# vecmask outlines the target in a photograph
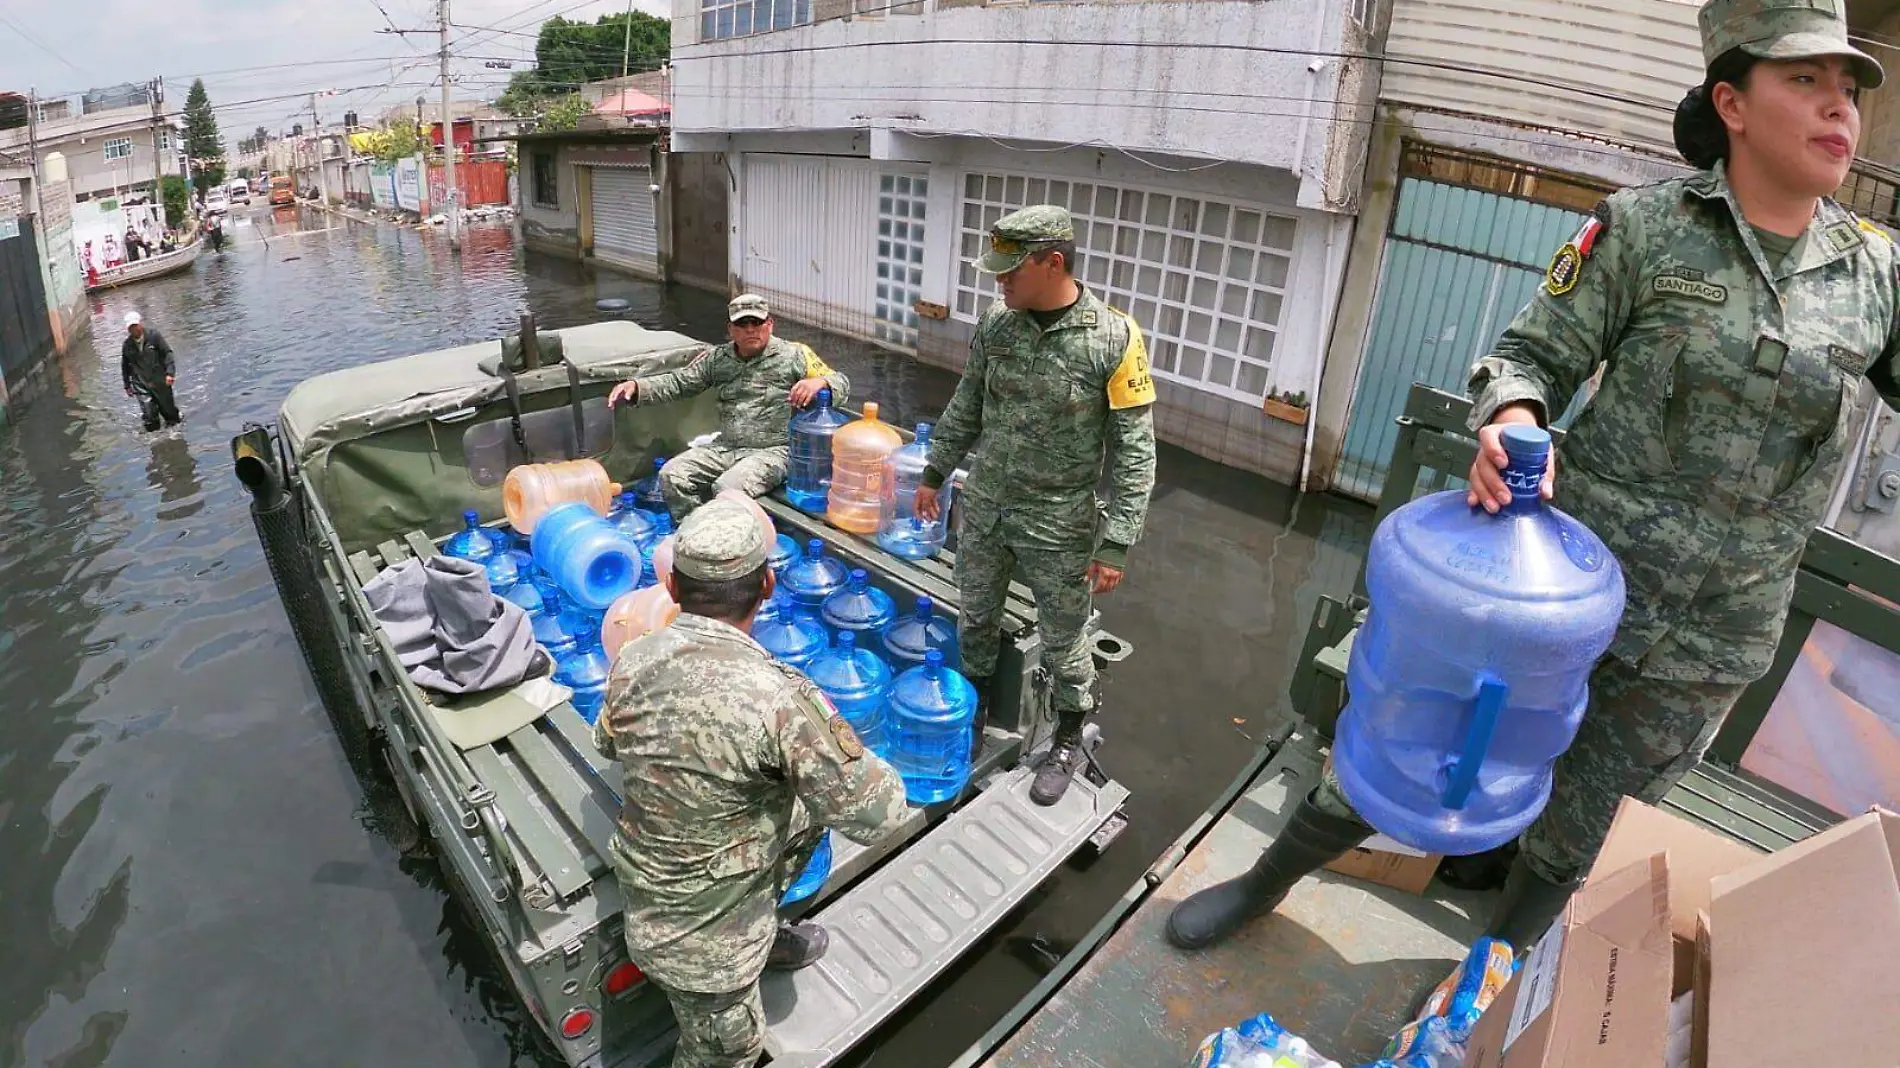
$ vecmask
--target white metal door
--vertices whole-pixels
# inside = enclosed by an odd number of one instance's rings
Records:
[[[878,214],[878,173],[875,165],[865,160],[824,157],[749,154],[745,156],[742,213],[744,255],[741,275],[745,289],[766,297],[786,315],[817,326],[862,337],[876,337],[878,322],[874,316],[875,260]]]
[[[639,272],[658,275],[658,243],[654,204],[648,167],[594,165],[593,172],[594,253],[597,258]]]

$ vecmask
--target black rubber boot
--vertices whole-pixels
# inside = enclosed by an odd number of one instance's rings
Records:
[[[1309,795],[1297,806],[1284,829],[1246,874],[1194,894],[1175,907],[1167,923],[1167,939],[1177,947],[1191,950],[1204,948],[1226,939],[1249,921],[1275,909],[1298,881],[1351,850],[1373,833],[1370,828],[1357,820],[1337,817],[1320,810]]]
[[[1559,914],[1582,880],[1577,878],[1563,883],[1551,883],[1531,870],[1524,855],[1520,851],[1510,870],[1502,894],[1485,934],[1506,941],[1520,957],[1540,938]]]
[[[815,963],[824,956],[829,944],[828,931],[815,922],[781,923],[768,956],[767,968],[781,971],[801,969]]]
[[[1045,807],[1053,805],[1064,796],[1069,787],[1081,758],[1082,724],[1089,712],[1081,710],[1064,710],[1058,713],[1058,723],[1051,747],[1037,771],[1030,790],[1030,798],[1035,804]]]
[[[974,689],[977,699],[973,720],[972,742],[970,758],[973,762],[980,756],[984,741],[985,731],[992,704],[993,676],[981,676],[968,679]]]

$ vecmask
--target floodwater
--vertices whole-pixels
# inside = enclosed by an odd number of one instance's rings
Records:
[[[527,305],[545,327],[592,321],[596,298],[625,297],[642,323],[712,338],[722,330],[720,299],[522,254],[506,225],[473,228],[458,261],[436,234],[326,219],[301,230],[294,210],[259,210],[234,219],[231,248],[202,258],[192,272],[95,297],[91,335],[49,369],[46,387],[0,433],[0,952],[0,1066],[503,1066],[547,1064],[485,941],[447,894],[433,859],[385,836],[375,772],[346,760],[303,667],[249,524],[246,495],[229,472],[228,440],[249,422],[270,420],[290,386],[319,371],[499,336]],[[998,1019],[1210,802],[1286,710],[1285,688],[1316,596],[1348,587],[1368,530],[1366,509],[1312,497],[1164,448],[1150,523],[1122,589],[1100,602],[1109,628],[1135,644],[1135,655],[1104,679],[1104,765],[1133,791],[1130,831],[1087,870],[1067,868],[900,1019],[864,1045],[853,1064],[916,1068],[948,1064]],[[935,416],[955,377],[870,347],[783,324],[783,333],[813,343],[895,422]],[[146,435],[116,370],[123,314],[136,308],[176,349],[183,428]]]

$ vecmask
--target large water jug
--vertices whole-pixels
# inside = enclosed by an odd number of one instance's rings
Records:
[[[763,608],[755,620],[751,633],[754,639],[776,659],[804,671],[813,658],[829,646],[829,635],[825,627],[808,610],[794,602],[786,591],[775,591],[771,602]]]
[[[781,898],[780,907],[787,906],[809,898],[820,890],[830,873],[833,859],[830,833],[828,829],[821,838],[805,868]]]
[[[638,547],[583,502],[563,502],[547,510],[540,518],[532,542],[536,565],[556,582],[567,597],[580,606],[598,612],[608,607],[616,598],[634,589],[642,570],[642,555]]]
[[[515,604],[529,614],[531,621],[536,614],[543,611],[545,603],[540,584],[534,578],[531,560],[527,569],[517,571],[518,577],[517,581],[503,590],[496,591],[502,598]],[[516,555],[511,551],[508,555],[512,560]]]
[[[960,651],[955,624],[946,618],[935,614],[933,600],[927,596],[919,596],[911,612],[894,620],[881,634],[881,645],[886,661],[897,674],[925,663],[927,653],[932,650],[942,651],[944,666],[954,669],[960,668]]]
[[[821,618],[826,625],[836,630],[858,633],[860,647],[873,652],[877,649],[876,639],[895,617],[895,606],[891,596],[869,583],[868,573],[862,569],[852,569],[845,587],[828,596],[821,607]]]
[[[671,533],[674,527],[661,482],[660,473],[668,458],[660,455],[653,462],[653,474],[634,483],[637,507],[646,512],[652,521],[656,535],[662,536]]]
[[[653,585],[642,588],[618,598],[606,611],[601,627],[602,646],[610,661],[616,660],[623,645],[639,637],[670,625],[679,613],[679,607],[662,586]]]
[[[639,507],[637,494],[629,489],[621,493],[616,500],[615,507],[608,517],[610,521],[617,529],[641,546],[643,551],[650,552],[653,544],[658,538],[651,515]]]
[[[557,662],[575,648],[574,625],[578,613],[570,611],[556,584],[550,579],[543,577],[518,584],[516,588],[532,586],[537,593],[540,607],[530,613],[530,622],[535,639]]]
[[[902,445],[902,438],[894,428],[878,419],[879,406],[872,401],[863,405],[863,417],[838,429],[832,438],[832,477],[825,514],[829,522],[840,529],[867,535],[876,534],[882,509],[881,495],[885,460]]]
[[[791,417],[789,433],[790,454],[785,487],[787,499],[796,507],[813,514],[825,514],[833,469],[833,437],[838,428],[849,423],[848,417],[832,408],[832,394],[829,388],[822,388],[809,406]]]
[[[887,722],[887,757],[903,778],[910,803],[927,805],[955,798],[971,778],[974,718],[977,700],[974,688],[960,673],[945,666],[942,651],[933,649],[926,653],[924,664],[898,675],[892,687]]]
[[[481,526],[479,513],[473,510],[463,512],[464,528],[447,539],[443,549],[445,555],[480,563],[484,563],[505,547],[503,536],[498,532],[490,531]]]
[[[1589,673],[1613,638],[1624,608],[1624,580],[1617,562],[1595,533],[1540,499],[1539,484],[1550,454],[1550,435],[1534,426],[1508,426],[1501,436],[1510,461],[1503,475],[1513,498],[1496,516],[1465,504],[1465,490],[1440,491],[1395,510],[1375,531],[1368,555],[1369,616],[1354,641],[1348,671],[1350,700],[1338,724],[1333,759],[1341,785],[1358,812],[1378,831],[1422,851],[1462,856],[1489,850],[1516,837],[1549,800],[1553,762],[1571,743],[1585,709]]]
[[[831,701],[839,713],[850,724],[866,747],[883,756],[886,749],[886,707],[889,700],[892,677],[888,667],[871,651],[858,647],[856,633],[849,631],[839,631],[832,647],[817,654],[803,670]]]
[[[934,556],[945,544],[950,506],[950,492],[947,485],[939,495],[940,513],[935,521],[925,521],[916,515],[915,498],[927,464],[931,424],[918,423],[913,442],[892,452],[886,461],[882,481],[881,509],[877,540],[886,551],[903,558],[917,560]]]
[[[575,646],[565,657],[558,660],[553,676],[555,681],[573,690],[570,702],[585,721],[591,725],[595,722],[605,698],[608,679],[612,666],[602,647],[600,624],[589,614],[578,614],[575,618]]]
[[[552,507],[565,502],[583,502],[598,516],[607,516],[620,486],[609,479],[605,470],[596,460],[578,459],[556,463],[518,465],[509,471],[503,483],[504,508],[510,523],[516,531],[532,536],[537,523]]]
[[[784,586],[795,602],[817,611],[829,596],[844,586],[848,580],[848,571],[842,561],[824,555],[824,545],[821,539],[813,538],[808,541],[805,554],[786,568],[784,575]]]
[[[799,557],[799,547],[797,541],[790,535],[781,533],[776,536],[769,551],[767,563],[772,572],[782,580],[785,569]]]
[[[522,580],[523,576],[520,572],[515,554],[509,550],[494,552],[483,563],[491,591],[500,597]]]

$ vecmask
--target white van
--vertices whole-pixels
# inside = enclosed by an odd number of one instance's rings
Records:
[[[230,202],[248,205],[251,199],[251,187],[247,180],[240,178],[229,182],[227,188],[228,197]]]

